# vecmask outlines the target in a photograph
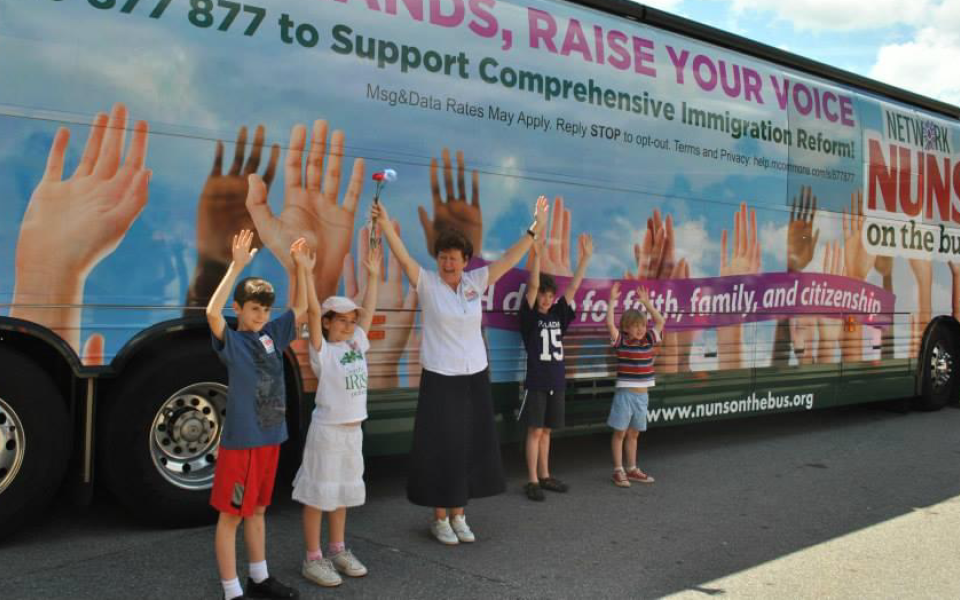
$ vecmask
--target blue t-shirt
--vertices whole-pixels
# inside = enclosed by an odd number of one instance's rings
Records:
[[[553,390],[564,389],[566,384],[562,338],[575,316],[573,309],[562,295],[550,308],[546,314],[539,313],[534,302],[534,307],[529,306],[526,297],[522,298],[519,312],[521,333],[527,353],[527,367],[525,387],[529,390]]]
[[[221,437],[221,446],[230,449],[241,449],[280,444],[288,438],[285,415],[286,403],[282,354],[296,336],[295,316],[292,310],[287,310],[279,317],[267,323],[259,332],[235,330],[228,326],[224,328],[222,342],[211,334],[214,349],[228,370],[228,388],[226,418]]]

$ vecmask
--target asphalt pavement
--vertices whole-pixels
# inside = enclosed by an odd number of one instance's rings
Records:
[[[302,597],[454,598],[709,598],[960,598],[960,577],[956,576],[960,545],[960,410],[902,414],[883,404],[652,430],[641,438],[641,467],[657,478],[657,483],[622,489],[610,484],[609,438],[605,434],[556,439],[553,473],[572,484],[569,494],[549,494],[546,503],[532,503],[521,494],[524,469],[519,445],[502,448],[510,485],[506,495],[472,502],[466,514],[479,540],[474,544],[446,548],[432,539],[427,532],[430,512],[405,501],[403,458],[375,459],[368,462],[368,503],[348,513],[347,544],[367,565],[371,574],[333,589],[319,589],[298,575],[303,550],[299,507],[289,499],[289,487],[279,485],[267,519],[267,550],[270,573],[299,588]],[[0,599],[29,598],[218,598],[219,588],[213,551],[213,527],[163,531],[138,524],[108,498],[101,498],[84,514],[61,502],[42,523],[0,543]]]

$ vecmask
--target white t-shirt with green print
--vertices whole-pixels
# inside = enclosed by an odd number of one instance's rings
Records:
[[[361,421],[367,418],[367,397],[368,375],[366,355],[370,347],[366,333],[360,327],[356,327],[353,338],[345,341],[333,343],[324,341],[319,352],[315,350],[313,344],[309,344],[309,355],[311,368],[318,378],[318,386],[312,420],[322,424],[342,424]]]

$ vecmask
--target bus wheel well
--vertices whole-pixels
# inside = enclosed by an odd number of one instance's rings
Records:
[[[75,397],[74,391],[77,381],[73,362],[79,364],[75,356],[69,357],[64,355],[62,350],[39,337],[19,331],[1,330],[0,335],[0,343],[3,347],[27,358],[46,374],[57,389],[64,402],[69,404],[70,400]]]
[[[918,369],[914,407],[920,410],[937,410],[951,403],[957,403],[960,395],[960,324],[954,317],[943,315],[932,319],[924,331],[918,361]]]

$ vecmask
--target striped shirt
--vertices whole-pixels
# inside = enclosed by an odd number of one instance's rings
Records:
[[[654,346],[661,341],[661,336],[655,329],[650,328],[641,340],[627,340],[621,332],[614,344],[617,360],[617,388],[643,388],[655,386],[654,360],[655,356]]]

